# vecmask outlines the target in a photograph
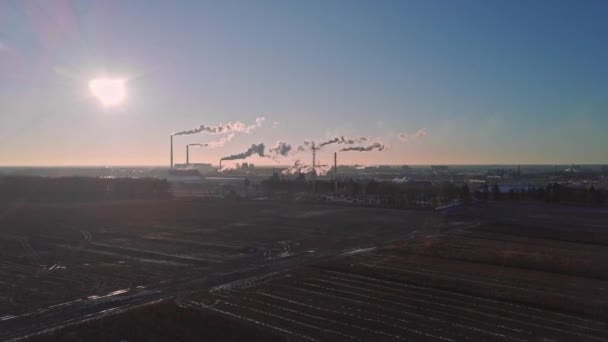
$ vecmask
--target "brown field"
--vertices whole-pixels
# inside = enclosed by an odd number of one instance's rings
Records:
[[[605,211],[543,205],[485,204],[438,213],[259,201],[161,201],[121,202],[75,206],[13,206],[2,218],[0,285],[0,339],[11,339],[29,336],[39,339],[98,340],[183,340],[303,340],[407,340],[606,341],[608,337],[608,249]]]
[[[460,341],[464,340],[529,341],[605,341],[608,337],[608,246],[605,242],[607,231],[578,229],[573,242],[567,233],[577,229],[562,222],[553,229],[546,220],[541,226],[521,224],[485,223],[398,242],[388,246],[328,260],[250,282],[235,283],[212,289],[207,296],[193,297],[181,305],[217,313],[253,325],[262,325],[289,340],[427,340]]]
[[[412,212],[260,201],[242,201],[209,200],[203,201],[167,200],[163,201],[131,201],[84,204],[3,204],[0,217],[0,340],[17,338],[123,312],[139,306],[207,289],[213,285],[261,273],[291,268],[333,256],[349,249],[370,247],[408,236],[414,231],[434,232],[444,225],[445,218],[431,213]]]

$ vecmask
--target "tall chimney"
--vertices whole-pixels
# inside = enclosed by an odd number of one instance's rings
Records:
[[[313,174],[316,174],[316,151],[315,144],[316,143],[312,142],[312,158]]]
[[[218,172],[221,172],[222,166],[222,159],[220,159],[219,164],[219,168]]]
[[[191,145],[187,144],[186,147],[186,165],[189,166],[189,146]]]
[[[338,189],[337,172],[337,152],[335,152],[334,155],[334,184],[335,192],[337,195]]]
[[[315,193],[315,189],[316,171],[316,150],[314,140],[312,143],[312,174],[313,182],[312,191],[314,195]]]
[[[170,138],[170,168],[173,168],[173,135],[171,135]]]

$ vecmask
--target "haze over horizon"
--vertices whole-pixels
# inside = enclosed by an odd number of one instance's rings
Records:
[[[388,148],[366,152],[340,152],[340,164],[608,164],[608,134],[608,67],[607,21],[608,1],[534,1],[417,1],[306,1],[231,2],[183,1],[61,1],[0,1],[0,166],[169,165],[169,134],[238,121],[247,126],[216,148],[191,148],[191,162],[217,163],[221,157],[240,154],[253,144],[264,143],[268,150],[281,140],[295,148],[307,140],[319,142],[342,136],[349,138],[368,137]],[[214,142],[229,135],[202,133],[174,137],[176,163],[185,162],[185,144]],[[333,152],[345,147],[337,144],[327,146],[318,155],[322,163],[331,163]],[[299,159],[310,163],[309,152],[275,158],[281,166]],[[246,160],[257,164],[274,164],[272,159],[253,157]],[[265,118],[262,124],[246,130],[259,117]],[[367,140],[357,146],[372,146]]]

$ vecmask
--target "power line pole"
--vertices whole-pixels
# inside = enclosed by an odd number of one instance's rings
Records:
[[[312,142],[312,170],[313,184],[312,188],[313,195],[315,194],[315,190],[316,172],[316,151],[315,144],[316,143]]]
[[[337,173],[337,152],[335,152],[334,155],[334,186],[335,194],[339,193],[338,192],[338,188]]]
[[[170,167],[172,170],[173,166],[173,135],[171,135],[170,138]]]
[[[187,144],[186,147],[187,147],[186,150],[186,165],[189,166],[189,146],[191,145]]]

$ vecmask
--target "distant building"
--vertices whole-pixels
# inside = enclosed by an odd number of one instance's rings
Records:
[[[576,173],[581,171],[581,170],[580,166],[572,164],[571,167],[568,168],[564,170],[564,172],[569,173]]]
[[[300,182],[304,182],[306,181],[306,177],[304,173],[300,172],[300,170],[298,170],[297,177],[296,176],[296,181]]]
[[[175,164],[175,169],[184,170],[197,170],[199,173],[204,174],[208,174],[216,170],[215,169],[210,163],[193,163],[187,164],[183,163],[185,164]]]
[[[407,184],[409,188],[411,188],[419,190],[426,190],[432,188],[432,182],[428,181],[420,180],[408,180],[403,184]]]
[[[168,172],[167,181],[172,182],[200,182],[203,178],[198,170],[194,169],[170,169]]]
[[[256,166],[252,163],[242,162],[244,163],[240,164],[240,167],[238,167],[239,169],[244,170],[254,169],[255,167]]]
[[[521,169],[519,164],[517,167],[517,171],[516,176],[517,178],[521,177]]]
[[[503,177],[501,178],[517,177],[519,172],[518,170],[499,168],[495,168],[497,169],[488,169],[486,173],[487,177]]]
[[[449,171],[449,170],[448,166],[444,165],[432,165],[431,168],[432,171],[436,173],[445,173]]]
[[[369,172],[373,172],[371,173],[378,172],[387,172],[391,170],[391,166],[387,165],[377,165],[373,166],[368,166],[364,168],[364,171]]]

